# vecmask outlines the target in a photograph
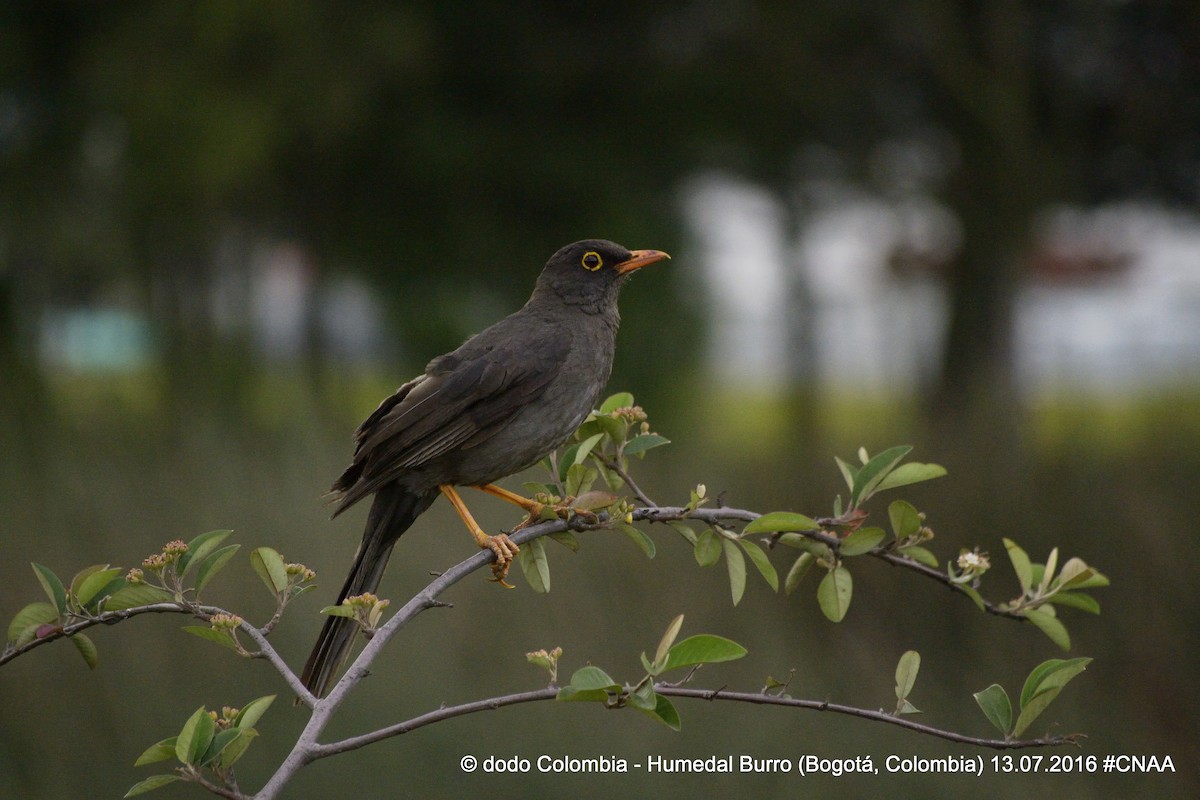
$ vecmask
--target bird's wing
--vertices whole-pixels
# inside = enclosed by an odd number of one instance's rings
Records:
[[[401,387],[367,418],[356,433],[357,446],[353,462],[333,488],[340,494],[338,513],[393,479],[469,441],[473,446],[500,431],[516,410],[539,397],[557,374],[557,366],[567,355],[569,344],[560,337],[549,335],[522,341],[521,346],[465,347],[429,362],[426,373]]]

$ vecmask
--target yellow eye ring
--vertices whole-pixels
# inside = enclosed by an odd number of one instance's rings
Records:
[[[603,260],[597,252],[593,251],[588,251],[583,256],[581,260],[582,266],[590,271],[598,271],[603,265]]]

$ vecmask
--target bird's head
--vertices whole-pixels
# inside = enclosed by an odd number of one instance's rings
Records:
[[[587,239],[564,246],[549,259],[537,281],[534,296],[554,297],[563,302],[599,312],[615,307],[617,292],[627,277],[640,268],[669,257],[666,253],[655,250],[630,250],[611,241],[596,239]]]

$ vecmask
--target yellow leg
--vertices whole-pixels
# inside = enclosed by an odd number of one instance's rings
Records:
[[[519,495],[494,484],[485,484],[487,485],[472,487],[520,507],[533,516],[540,516],[545,505],[536,501]]]
[[[460,517],[478,546],[482,549],[489,549],[495,554],[496,560],[492,567],[494,579],[507,588],[513,588],[505,579],[512,561],[519,551],[519,547],[505,534],[490,536],[484,533],[453,486],[447,484],[439,486],[440,491],[445,495]]]

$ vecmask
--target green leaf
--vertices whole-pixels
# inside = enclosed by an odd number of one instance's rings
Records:
[[[252,727],[241,727],[237,729],[241,735],[233,740],[224,747],[218,760],[219,766],[226,769],[234,765],[245,753],[253,739],[259,735],[256,729]]]
[[[911,503],[903,500],[896,500],[889,504],[888,510],[891,527],[897,540],[903,540],[915,534],[920,530],[921,524],[919,513]]]
[[[580,442],[574,453],[571,463],[574,465],[583,464],[589,455],[598,443],[605,438],[605,434],[601,432],[592,435]]]
[[[698,538],[695,532],[690,526],[685,523],[677,521],[671,521],[666,523],[686,540],[694,546],[697,542]]]
[[[105,567],[92,572],[80,582],[74,594],[76,600],[80,605],[85,607],[104,596],[104,590],[125,571],[121,568],[109,568]]]
[[[998,684],[993,684],[973,695],[976,701],[989,721],[1007,738],[1012,724],[1012,706],[1005,690]]]
[[[159,742],[153,745],[141,754],[134,764],[135,767],[171,759],[176,757],[175,749],[176,737],[170,737]]]
[[[569,685],[577,690],[586,691],[596,690],[615,691],[620,691],[620,686],[606,673],[600,668],[590,665],[581,668],[572,675]]]
[[[978,591],[969,585],[962,583],[955,583],[954,586],[971,598],[980,611],[986,611],[986,603]]]
[[[225,539],[232,534],[233,530],[215,530],[198,535],[188,542],[188,550],[180,556],[176,568],[180,577],[184,577],[194,565],[199,563]]]
[[[860,469],[855,477],[850,496],[850,507],[855,508],[862,504],[874,493],[881,482],[913,448],[906,445],[890,448],[872,458]]]
[[[16,614],[10,624],[8,631],[8,640],[12,642],[17,646],[21,646],[33,640],[39,628],[43,625],[59,622],[59,613],[53,605],[43,602],[36,602],[25,606]]]
[[[652,715],[672,730],[679,731],[681,727],[681,721],[678,713],[673,704],[665,696],[655,693],[656,705]]]
[[[227,630],[218,630],[205,626],[184,626],[182,630],[206,640],[223,646],[235,651],[237,651],[237,646],[231,633]]]
[[[630,705],[639,710],[653,713],[656,707],[656,694],[652,683],[647,681],[639,685],[634,691],[628,693],[628,700]]]
[[[798,586],[803,577],[816,562],[816,557],[809,553],[805,552],[800,555],[793,564],[786,577],[785,582],[785,591],[789,596]]]
[[[206,708],[201,706],[187,721],[177,738],[175,748],[176,756],[181,763],[194,766],[210,744],[214,735],[215,725]]]
[[[743,549],[753,564],[773,591],[777,592],[779,584],[777,572],[764,550],[757,543],[741,537],[737,542]]]
[[[898,709],[895,713],[898,715],[905,715],[923,713],[913,705],[906,699],[901,701],[900,701]]]
[[[885,530],[878,527],[865,527],[853,532],[843,539],[839,549],[841,555],[850,557],[867,553],[880,544],[886,536]]]
[[[1057,645],[1064,650],[1070,650],[1070,637],[1064,625],[1051,613],[1049,609],[1039,607],[1027,610],[1024,615]]]
[[[1055,588],[1062,589],[1075,589],[1104,586],[1108,586],[1108,579],[1086,564],[1083,560],[1076,557],[1067,561],[1054,584]]]
[[[244,731],[237,728],[228,728],[230,729],[221,730],[216,733],[205,752],[200,758],[198,762],[201,766],[213,763],[233,741],[243,735]]]
[[[611,395],[604,400],[601,405],[599,411],[600,414],[608,414],[620,408],[626,408],[634,406],[634,398],[632,394],[627,392],[619,392]]]
[[[1010,539],[1004,537],[1003,542],[1006,548],[1023,593],[1029,593],[1032,583],[1033,575],[1031,562],[1026,552]]]
[[[32,567],[39,582],[50,601],[57,609],[60,614],[66,611],[67,607],[66,600],[66,591],[61,581],[53,571],[46,567],[37,563],[32,563]]]
[[[203,558],[198,567],[195,588],[198,594],[217,573],[232,557],[240,548],[240,543],[223,547],[210,553]]]
[[[82,633],[77,633],[69,638],[84,659],[90,669],[95,669],[98,663],[98,652],[96,646],[89,637]]]
[[[857,467],[835,456],[835,461],[847,485],[848,489],[853,490],[855,481],[858,471]],[[835,512],[836,517],[841,515]],[[838,499],[840,502],[840,495]]]
[[[847,569],[841,565],[837,565],[827,573],[819,585],[817,594],[818,602],[824,615],[831,621],[839,622],[843,619],[849,608],[853,591],[851,575]]]
[[[698,564],[702,567],[714,566],[720,558],[721,552],[721,538],[712,529],[707,529],[698,536],[694,551],[694,556]]]
[[[576,497],[570,504],[570,508],[585,511],[595,511],[607,508],[612,505],[620,498],[612,492],[602,490],[592,489]]]
[[[340,604],[335,606],[327,606],[321,609],[319,613],[330,616],[353,618],[356,614],[355,609],[347,605]]]
[[[546,594],[550,589],[550,569],[543,542],[539,539],[534,539],[521,546],[517,558],[527,582],[536,593]]]
[[[699,634],[687,638],[670,647],[662,672],[693,665],[715,663],[736,660],[746,655],[747,651],[743,646],[726,638],[709,634]]]
[[[631,525],[625,524],[620,524],[619,529],[638,546],[649,559],[654,559],[656,552],[656,547],[654,541],[645,533]]]
[[[744,592],[746,580],[746,571],[745,560],[740,549],[731,541],[722,537],[721,543],[725,556],[730,582],[732,601],[735,606],[739,603]]]
[[[1058,547],[1052,549],[1044,566],[1041,578],[1039,583],[1038,594],[1041,595],[1045,594],[1048,590],[1057,568],[1058,554]]]
[[[1030,675],[1022,692],[1022,709],[1013,731],[1013,736],[1020,736],[1058,695],[1066,684],[1085,669],[1092,659],[1086,657],[1067,660],[1054,660],[1038,665]],[[1030,700],[1024,700],[1027,694]]]
[[[660,641],[655,655],[654,664],[660,668],[665,665],[667,656],[670,649],[675,642],[684,620],[684,615],[680,614],[672,620]]]
[[[549,534],[548,535],[551,539],[564,546],[573,552],[578,552],[581,548],[580,542],[572,531],[563,531]]]
[[[671,441],[658,434],[651,433],[637,435],[631,438],[625,445],[622,451],[625,456],[639,455],[651,449],[664,445],[669,444]]]
[[[252,551],[250,557],[251,565],[272,594],[279,595],[286,589],[288,582],[285,563],[282,556],[276,551],[269,547],[260,547]]]
[[[816,530],[820,527],[814,520],[804,515],[788,512],[770,512],[759,517],[748,524],[743,530],[743,535],[759,533],[767,533]]]
[[[920,667],[920,654],[914,650],[909,650],[902,655],[897,665],[895,674],[896,686],[896,695],[898,700],[904,700],[912,692]]]
[[[1078,592],[1059,591],[1049,596],[1048,601],[1055,604],[1075,608],[1089,613],[1100,614],[1100,604],[1089,595]]]
[[[181,780],[181,776],[172,774],[163,774],[150,777],[134,785],[124,796],[126,798],[132,797],[161,787],[174,782]]]
[[[936,569],[939,565],[937,557],[929,550],[922,546],[912,545],[898,549],[899,553],[921,564]]]
[[[72,579],[67,593],[78,601],[79,591],[84,581],[93,574],[109,567],[106,563],[98,565],[91,565],[79,571]]]
[[[105,605],[105,611],[121,610],[164,602],[171,602],[175,600],[172,594],[161,588],[145,584],[128,584],[111,595]]]
[[[596,470],[583,464],[574,464],[568,468],[566,475],[565,488],[567,494],[573,496],[579,496],[590,490],[599,474]]]
[[[876,493],[945,476],[947,472],[944,467],[937,464],[928,464],[915,462],[900,465],[890,472],[875,488]]]

